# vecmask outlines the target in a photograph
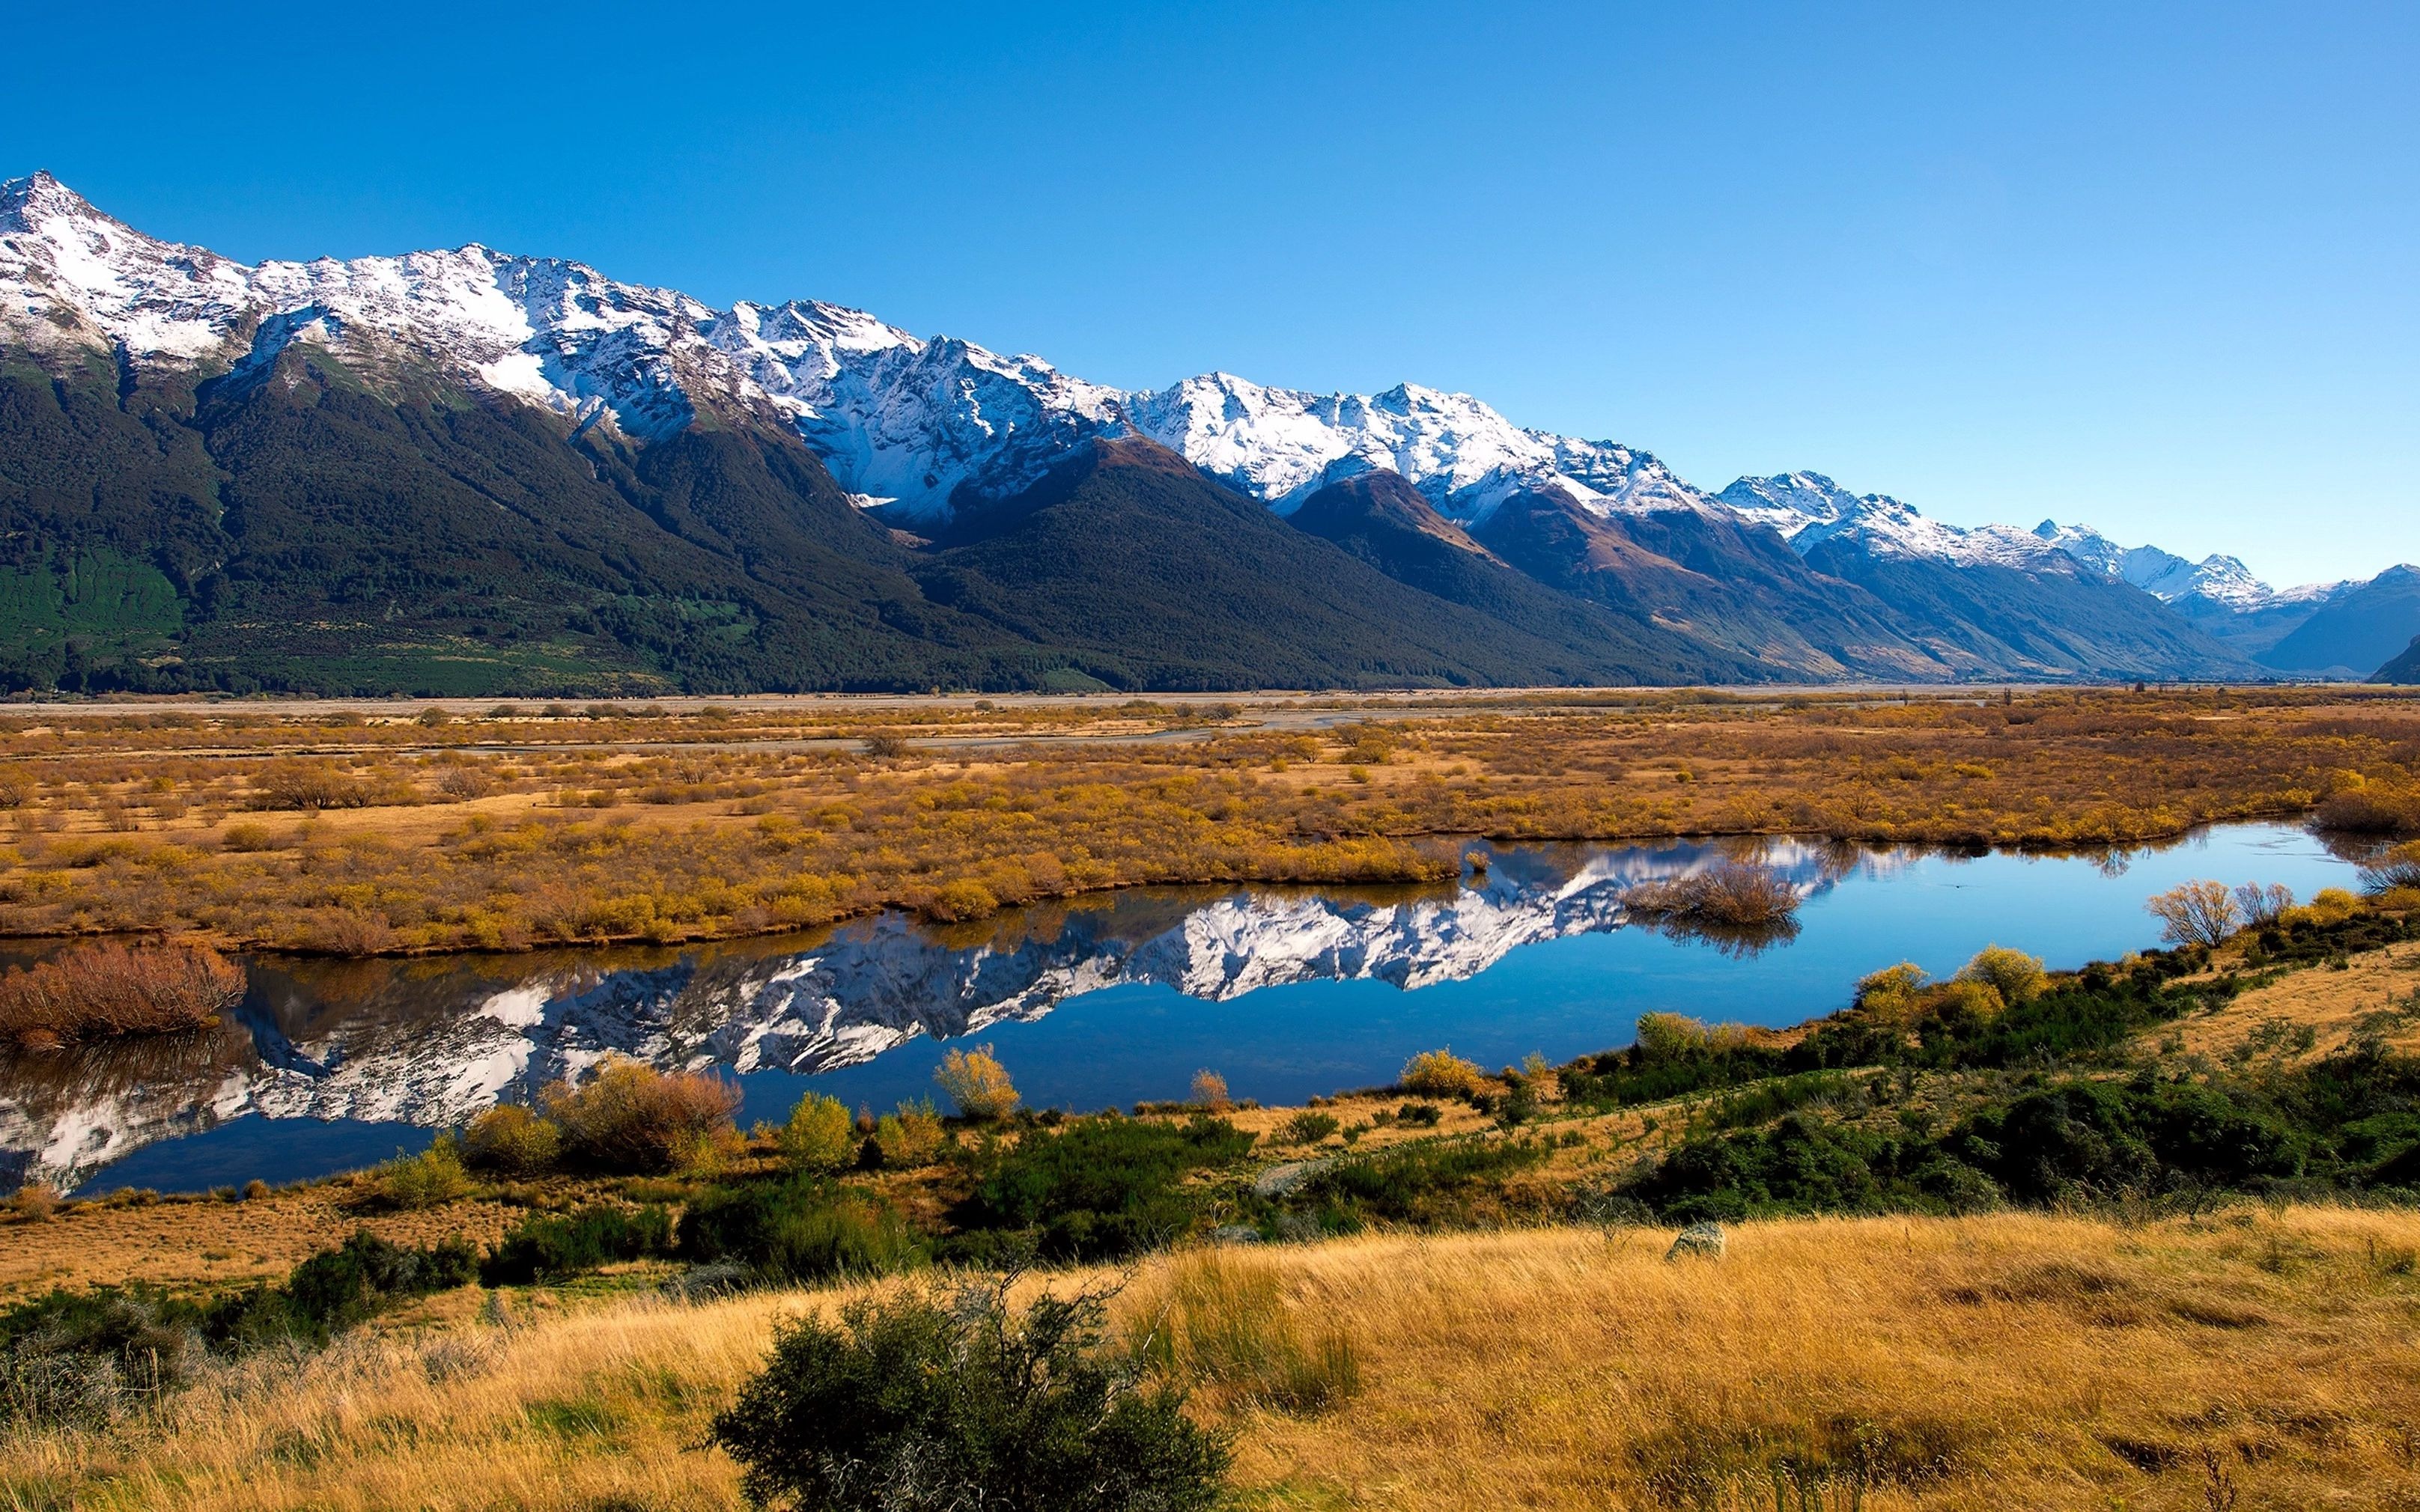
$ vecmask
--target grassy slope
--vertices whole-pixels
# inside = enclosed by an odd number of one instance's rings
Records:
[[[1752,1224],[1735,1229],[1724,1260],[1667,1265],[1660,1234],[1562,1228],[1433,1238],[1387,1237],[1274,1250],[1224,1263],[1272,1273],[1290,1308],[1348,1333],[1362,1353],[1365,1391],[1334,1414],[1304,1418],[1236,1407],[1217,1414],[1241,1434],[1238,1475],[1248,1506],[1459,1508],[1772,1505],[1771,1465],[1869,1466],[1873,1508],[2195,1506],[2221,1486],[2259,1505],[2392,1504],[2420,1494],[2412,1449],[2410,1347],[2420,1294],[2409,1259],[2420,1232],[2415,1214],[2302,1209],[2135,1226],[2040,1215]],[[158,1428],[117,1440],[57,1434],[0,1447],[0,1505],[241,1508],[733,1507],[733,1465],[696,1445],[702,1422],[760,1358],[776,1319],[838,1299],[793,1292],[682,1307],[642,1298],[552,1310],[504,1328],[469,1321],[470,1294],[393,1325],[296,1373],[267,1371],[192,1393]],[[1150,1261],[1129,1285],[1129,1302],[1148,1300],[1184,1259]]]

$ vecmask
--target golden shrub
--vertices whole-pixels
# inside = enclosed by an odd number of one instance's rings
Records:
[[[2018,1006],[2040,995],[2049,987],[2049,977],[2040,959],[2014,949],[1993,945],[1977,953],[1958,974],[1958,979],[1987,984],[1996,992],[2004,1006]]]
[[[986,1120],[1005,1117],[1021,1100],[1005,1070],[987,1044],[971,1049],[953,1048],[934,1073],[937,1084],[955,1104],[961,1114],[970,1119]]]
[[[1486,1078],[1478,1064],[1453,1055],[1448,1047],[1416,1054],[1405,1064],[1398,1079],[1403,1090],[1418,1095],[1442,1097],[1466,1096],[1486,1087]]]
[[[561,1155],[564,1137],[562,1128],[519,1103],[503,1103],[483,1112],[472,1120],[462,1136],[461,1152],[467,1165],[518,1177],[536,1176],[551,1169]]]

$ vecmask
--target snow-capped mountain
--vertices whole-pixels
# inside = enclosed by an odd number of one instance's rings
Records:
[[[1738,479],[1715,497],[1750,521],[1776,530],[1803,556],[1826,544],[1837,543],[1876,557],[1939,561],[1960,565],[1991,565],[2040,569],[2054,563],[2053,551],[2032,534],[2005,526],[1961,528],[1926,517],[1900,501],[1879,494],[1856,495],[1821,473],[1801,471],[1769,477]]]
[[[0,1083],[0,1181],[40,1180],[70,1188],[144,1146],[248,1116],[456,1125],[500,1101],[530,1101],[546,1083],[581,1075],[608,1055],[628,1055],[660,1066],[813,1073],[867,1062],[921,1036],[948,1040],[1044,1016],[1069,998],[1112,986],[1155,983],[1193,998],[1223,1002],[1269,986],[1317,980],[1379,980],[1407,991],[1478,975],[1525,944],[1624,927],[1627,888],[1704,869],[1728,854],[1715,844],[1679,843],[1604,852],[1572,866],[1516,851],[1452,895],[1388,905],[1326,894],[1235,894],[1208,901],[1148,933],[1120,933],[1113,914],[1074,914],[1053,936],[970,946],[947,944],[895,914],[851,925],[810,950],[759,954],[729,950],[621,970],[576,961],[498,979],[491,964],[467,964],[402,993],[346,1003],[324,998],[305,966],[256,962],[242,1021],[201,1041],[137,1043],[102,1050],[72,1075],[46,1079],[40,1066],[16,1065]],[[1805,894],[1834,886],[1845,871],[1841,852],[1785,840],[1766,842],[1762,856]],[[1911,857],[1877,852],[1861,864],[1889,870]]]
[[[2084,590],[2136,581],[2164,552],[2093,560],[2082,532],[1958,528],[1808,471],[1742,480],[1711,496],[1642,450],[1517,425],[1478,398],[1404,383],[1377,394],[1311,393],[1213,372],[1149,391],[1113,389],[950,336],[922,338],[860,311],[812,301],[714,307],[672,289],[620,283],[579,263],[465,247],[392,256],[248,265],[143,235],[42,174],[0,184],[0,341],[81,380],[101,407],[113,370],[121,449],[155,422],[226,433],[150,461],[116,507],[131,519],[147,497],[178,499],[191,545],[173,572],[205,576],[258,546],[261,566],[241,569],[250,624],[349,625],[308,581],[287,593],[294,543],[270,535],[335,528],[307,552],[366,582],[405,555],[363,537],[387,527],[318,513],[292,480],[334,448],[359,457],[369,484],[452,512],[431,538],[464,542],[465,556],[435,574],[464,585],[397,645],[478,639],[502,603],[538,639],[601,635],[592,604],[628,630],[599,658],[639,658],[638,677],[696,678],[689,637],[631,621],[631,604],[693,604],[716,595],[701,550],[755,584],[743,617],[762,631],[737,662],[718,644],[710,675],[763,686],[1020,686],[1044,675],[1250,683],[1268,668],[1156,668],[1165,651],[1121,642],[1136,617],[1119,609],[1036,648],[1016,576],[980,589],[946,553],[968,541],[957,503],[1015,498],[1096,440],[1147,440],[1286,517],[1321,487],[1381,470],[1401,474],[1446,521],[1520,559],[1524,574],[1648,628],[1637,646],[1570,656],[1473,622],[1411,655],[1376,657],[1341,629],[1288,675],[1309,682],[1376,678],[1669,680],[1722,656],[1776,676],[2235,675],[2245,666],[2149,599],[2129,606]],[[327,385],[458,416],[464,393],[538,406],[581,455],[520,455],[499,471],[530,499],[505,507],[538,535],[470,548],[498,502],[471,481],[495,448],[543,444],[534,436],[435,436],[340,413],[354,442],[310,440],[296,427],[235,428],[229,405]],[[253,466],[287,509],[231,517],[259,542],[236,541],[216,503],[225,475]],[[1350,594],[1406,637],[1425,608],[1366,577]],[[1906,563],[1997,579],[1955,594],[1882,583]],[[129,528],[45,517],[33,532],[71,555]],[[133,682],[182,664],[163,640],[134,638],[117,653]],[[2230,608],[2255,589],[2225,580],[2214,561],[2197,569],[2201,603]],[[198,649],[241,674],[248,643],[211,621]],[[168,585],[187,630],[233,600]],[[96,440],[60,470],[84,477],[118,468]],[[596,563],[566,558],[621,530],[628,543]],[[915,534],[869,531],[843,496]],[[2029,596],[2009,574],[2063,580],[2061,593]],[[1761,529],[1774,529],[1809,566],[1795,568]],[[1326,556],[1297,582],[1342,571]],[[380,613],[406,613],[398,587]]]
[[[2313,583],[2285,590],[2273,589],[2255,576],[2240,558],[2214,553],[2196,563],[2152,546],[2124,548],[2086,525],[2059,525],[2046,518],[2032,532],[2036,537],[2104,574],[2134,585],[2166,603],[2197,597],[2239,613],[2277,606],[2321,602],[2336,592],[2343,583]]]

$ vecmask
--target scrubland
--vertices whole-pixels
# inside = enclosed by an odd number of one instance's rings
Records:
[[[0,934],[163,932],[215,943],[356,954],[610,940],[677,941],[802,928],[891,905],[952,921],[1121,886],[1187,882],[1437,883],[1458,873],[1463,842],[1800,833],[1874,842],[2104,847],[2170,837],[2208,822],[2318,812],[2353,833],[2420,828],[2420,700],[2400,692],[2279,688],[1831,694],[1775,698],[1680,692],[1254,699],[1217,704],[1068,700],[752,700],[669,710],[632,704],[438,709],[215,703],[129,714],[92,704],[0,717]]]

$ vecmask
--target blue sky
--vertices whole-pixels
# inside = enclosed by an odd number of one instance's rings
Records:
[[[1740,473],[1809,467],[1962,523],[2086,519],[2125,541],[2237,553],[2275,582],[2363,574],[2420,554],[2420,7],[2304,5],[1273,5],[985,7],[28,7],[11,24],[15,76],[0,124],[0,175],[45,167],[138,227],[243,257],[350,255],[467,241],[571,257],[709,299],[816,297],[869,307],[897,325],[1032,351],[1097,381],[1151,386],[1214,367],[1288,386],[1372,390],[1404,378],[1478,393],[1519,422],[1646,447],[1710,488]]]

